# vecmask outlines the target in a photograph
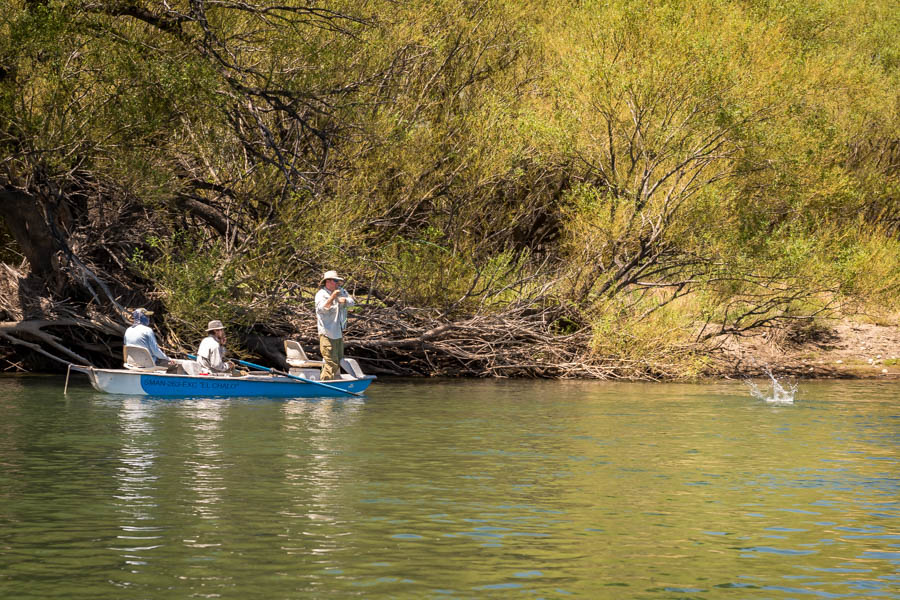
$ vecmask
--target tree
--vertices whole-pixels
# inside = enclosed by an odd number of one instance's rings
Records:
[[[135,249],[145,247],[147,235],[164,236],[196,219],[233,247],[244,241],[244,235],[273,217],[278,201],[299,190],[315,190],[332,167],[328,154],[342,127],[339,103],[359,85],[350,72],[310,69],[323,61],[318,51],[332,45],[334,61],[346,59],[339,40],[353,38],[353,27],[364,26],[364,19],[352,13],[306,5],[273,6],[266,3],[222,3],[201,1],[148,6],[141,2],[43,2],[7,3],[1,10],[4,41],[0,43],[0,188],[0,216],[29,263],[33,283],[22,298],[26,317],[50,317],[39,300],[45,295],[106,306],[120,319],[126,303],[140,300],[129,261]]]

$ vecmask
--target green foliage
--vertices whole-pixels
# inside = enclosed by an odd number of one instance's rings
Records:
[[[221,242],[206,243],[190,231],[179,231],[165,239],[150,237],[145,241],[154,258],[149,258],[143,250],[136,250],[130,260],[132,268],[142,276],[152,282],[166,307],[166,326],[172,334],[190,344],[202,337],[208,320],[219,319],[231,329],[249,331],[258,324],[270,321],[282,302],[288,298],[290,286],[285,283],[292,274],[281,257],[272,257],[268,243],[250,249],[243,255],[228,252]]]
[[[895,237],[883,235],[879,232],[872,232],[865,229],[861,232],[849,235],[839,231],[834,231],[830,239],[834,242],[824,254],[833,258],[826,263],[832,268],[830,275],[840,282],[842,294],[852,302],[859,302],[870,313],[900,311],[900,241]]]
[[[38,171],[90,181],[92,197],[107,198],[115,187],[120,210],[147,210],[158,238],[146,240],[132,264],[159,291],[176,331],[189,336],[213,316],[248,327],[270,318],[287,290],[304,289],[324,267],[340,269],[385,299],[458,313],[496,309],[537,294],[566,303],[594,325],[596,353],[638,361],[638,354],[685,346],[698,321],[738,319],[756,303],[763,318],[808,316],[822,310],[898,311],[900,204],[900,100],[900,12],[890,0],[699,0],[668,2],[622,0],[569,3],[374,0],[330,3],[328,12],[253,11],[254,4],[168,3],[186,14],[203,7],[205,20],[183,20],[176,30],[115,12],[117,3],[6,3],[0,11],[0,115],[3,183],[23,188]],[[227,231],[185,208],[186,197],[220,216]],[[155,16],[170,17],[163,5],[148,5]]]
[[[399,290],[404,301],[417,306],[447,306],[465,295],[467,282],[473,277],[471,266],[461,257],[448,249],[426,239],[412,240],[397,239],[379,254],[379,259],[386,264],[385,274],[388,279],[387,284],[389,288]]]
[[[629,374],[637,377],[648,373],[666,377],[689,378],[699,376],[703,361],[694,353],[692,320],[693,308],[682,303],[667,304],[661,307],[653,307],[660,298],[652,298],[642,302],[627,304],[617,301],[595,305],[591,322],[593,333],[592,351],[598,358],[622,365],[624,374]]]

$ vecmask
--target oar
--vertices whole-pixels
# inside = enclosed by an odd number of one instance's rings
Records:
[[[237,359],[232,359],[233,361],[245,366],[259,370],[264,371],[294,379],[302,382],[320,386],[332,390],[355,396],[362,397],[364,394],[342,389],[342,388],[288,373],[272,368],[266,367]],[[193,360],[197,358],[195,355],[188,354],[187,356]]]

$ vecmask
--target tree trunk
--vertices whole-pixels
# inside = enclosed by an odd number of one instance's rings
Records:
[[[33,274],[49,278],[56,276],[59,267],[56,260],[57,246],[53,234],[45,216],[45,212],[41,202],[32,196],[15,189],[0,188],[0,216],[4,221],[18,244],[22,253],[28,261]]]

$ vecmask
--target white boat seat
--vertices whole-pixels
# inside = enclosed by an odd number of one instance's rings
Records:
[[[126,369],[139,370],[155,370],[158,368],[165,370],[165,367],[158,367],[149,351],[145,347],[127,345],[123,347],[124,361],[124,366]]]
[[[343,370],[354,378],[358,379],[364,377],[364,373],[358,363],[355,359],[345,357],[340,361],[340,365]]]
[[[306,355],[299,342],[292,340],[284,340],[284,346],[286,354],[286,361],[290,368],[320,368],[324,366],[324,362],[311,360]]]

